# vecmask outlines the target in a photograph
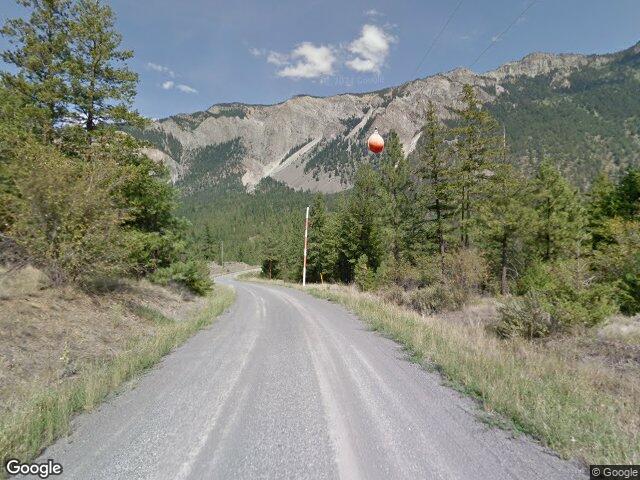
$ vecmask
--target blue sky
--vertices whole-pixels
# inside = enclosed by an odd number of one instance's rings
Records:
[[[203,0],[111,0],[126,47],[136,51],[130,66],[141,75],[136,107],[146,116],[157,117],[205,109],[218,102],[276,103],[297,94],[330,95],[338,93],[370,91],[461,66],[469,67],[483,50],[492,45],[473,67],[474,71],[485,71],[535,51],[591,53],[602,53],[625,49],[640,40],[640,0],[538,0],[502,37],[498,37],[532,1],[528,0],[464,0],[444,32],[418,70],[418,64],[460,0],[393,1],[389,0],[354,1],[332,0],[241,1]],[[1,0],[0,18],[4,20],[24,11],[9,0]],[[6,47],[4,40],[0,40],[0,47]]]

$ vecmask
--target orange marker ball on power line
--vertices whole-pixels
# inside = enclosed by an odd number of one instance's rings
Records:
[[[375,153],[379,153],[383,151],[384,147],[384,140],[380,134],[379,134],[377,129],[375,129],[374,133],[369,137],[368,142],[368,147],[371,152]]]

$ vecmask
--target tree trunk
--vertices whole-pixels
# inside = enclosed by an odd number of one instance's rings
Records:
[[[439,246],[440,258],[441,268],[441,272],[444,274],[445,267],[444,262],[444,257],[445,249],[443,229],[442,225],[442,221],[441,208],[439,198],[436,198],[435,204],[436,214],[437,234],[437,238]]]
[[[502,239],[501,244],[501,295],[508,295],[509,291],[507,279],[507,235],[505,234]]]
[[[551,216],[551,208],[550,201],[551,200],[547,199],[547,207],[546,212],[547,216],[547,220],[545,228],[545,260],[551,260],[551,234],[550,230]]]
[[[86,123],[86,129],[89,133],[90,132],[95,128],[93,112],[91,109],[88,113]]]

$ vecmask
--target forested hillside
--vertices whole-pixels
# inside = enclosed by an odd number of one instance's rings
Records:
[[[313,194],[306,192],[298,192],[274,180],[267,178],[260,182],[253,193],[247,193],[239,181],[225,183],[215,188],[203,189],[184,197],[179,211],[193,222],[192,233],[193,242],[203,258],[220,262],[222,245],[224,243],[224,259],[241,261],[255,265],[260,263],[263,252],[275,234],[280,238],[283,231],[302,231],[304,216],[304,209],[312,202]],[[291,242],[291,249],[302,251],[300,242]],[[328,202],[334,203],[333,196],[327,196]]]
[[[640,95],[640,47],[636,47],[614,55],[611,62],[603,64],[596,63],[581,68],[563,78],[556,78],[554,73],[532,77],[521,77],[502,84],[507,91],[493,102],[488,104],[488,108],[505,128],[514,164],[532,167],[530,158],[534,159],[544,155],[554,159],[568,178],[582,187],[587,187],[602,170],[615,174],[629,165],[640,165]]]
[[[308,273],[309,281],[355,283],[361,290],[377,290],[394,302],[405,303],[425,314],[460,308],[473,294],[514,295],[504,305],[497,331],[504,336],[540,337],[599,324],[615,312],[634,313],[640,311],[640,169],[632,166],[614,180],[603,171],[587,192],[583,193],[563,175],[553,158],[543,156],[531,177],[514,167],[498,121],[480,103],[472,86],[466,85],[454,127],[439,122],[433,104],[429,110],[415,164],[407,161],[397,135],[391,132],[378,169],[366,164],[359,168],[354,185],[334,212],[328,212],[322,195],[317,195],[311,209]],[[297,281],[301,278],[302,252],[290,244],[302,244],[301,229],[272,236],[262,252],[263,275]]]

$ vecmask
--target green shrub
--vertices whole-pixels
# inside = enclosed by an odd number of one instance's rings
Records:
[[[184,242],[180,237],[179,233],[170,231],[160,232],[148,232],[142,231],[132,228],[126,228],[126,236],[129,255],[130,270],[128,273],[136,277],[141,277],[155,271],[160,268],[167,267],[180,258],[180,254],[184,254],[186,250]]]
[[[387,302],[394,303],[399,305],[403,305],[409,303],[404,299],[407,294],[403,288],[398,285],[394,284],[384,284],[376,293],[381,297]]]
[[[610,283],[616,287],[617,300],[623,313],[631,315],[640,312],[640,221],[627,221],[617,218],[606,221],[602,229],[606,234],[608,242],[600,244],[594,256],[594,268],[602,281]]]
[[[468,297],[461,290],[453,288],[449,285],[441,283],[437,283],[432,285],[409,292],[408,296],[409,306],[420,313],[425,314],[431,314],[449,310],[454,310],[460,308]]]
[[[417,265],[414,266],[389,260],[380,267],[377,273],[375,283],[382,286],[379,293],[387,300],[401,305],[405,305],[423,314],[431,314],[443,311],[459,309],[475,294],[479,293],[485,287],[488,269],[486,261],[475,249],[462,249],[457,251],[446,253],[443,259],[438,255],[429,256],[418,259]]]
[[[537,296],[541,308],[550,314],[552,322],[556,324],[558,329],[566,329],[578,326],[593,326],[603,322],[607,317],[615,313],[618,309],[614,300],[616,291],[615,287],[609,284],[596,282],[593,273],[590,269],[588,262],[582,259],[557,261],[553,263],[538,263],[531,267],[521,278],[518,285],[520,293],[530,293]]]
[[[207,265],[200,261],[190,260],[185,262],[179,261],[172,264],[168,267],[164,267],[159,269],[150,276],[151,281],[161,285],[176,284],[184,286],[194,293],[199,295],[203,295],[210,291],[213,286],[213,282],[210,277]]]
[[[358,259],[355,267],[354,276],[354,281],[359,288],[363,291],[371,290],[374,287],[376,278],[375,273],[372,268],[368,264],[368,258],[366,254],[362,254]]]
[[[485,286],[488,276],[488,265],[486,260],[478,250],[472,249],[462,249],[445,254],[444,260],[443,283],[448,284],[457,290],[468,295],[479,292]]]
[[[522,337],[530,339],[547,336],[553,330],[555,325],[551,316],[543,307],[537,294],[530,292],[519,298],[510,298],[499,308],[500,318],[496,326],[496,330],[499,335],[506,338],[515,337]]]
[[[83,283],[91,278],[118,275],[129,269],[126,239],[121,226],[127,218],[126,210],[117,206],[116,191],[126,175],[116,163],[108,159],[97,158],[90,162],[63,156],[54,148],[33,143],[24,145],[4,170],[11,180],[11,192],[2,198],[11,220],[7,233],[24,252],[28,261],[45,272],[55,282],[71,281]]]
[[[429,281],[433,276],[429,276],[428,268],[430,265],[418,265],[413,265],[405,261],[396,261],[391,257],[384,261],[376,271],[376,284],[380,286],[386,286],[395,285],[400,287],[405,290],[410,290],[424,286],[431,282]]]

